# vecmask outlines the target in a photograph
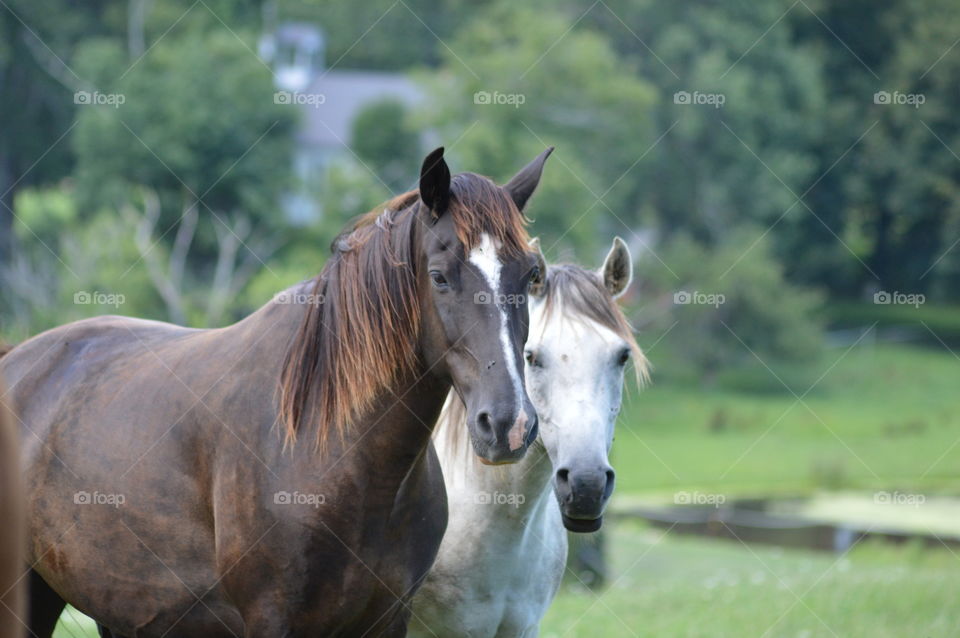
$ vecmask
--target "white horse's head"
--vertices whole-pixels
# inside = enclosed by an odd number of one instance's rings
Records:
[[[540,269],[548,274],[542,283],[531,288],[529,336],[525,348],[527,390],[540,418],[540,435],[554,469],[554,487],[566,529],[576,532],[591,532],[600,528],[604,508],[614,488],[615,473],[608,459],[621,402],[625,368],[632,357],[638,383],[647,377],[647,362],[633,336],[631,329],[615,300],[631,283],[632,264],[629,249],[620,238],[616,237],[600,271],[592,271],[573,265],[552,265]],[[530,246],[539,252],[537,239]]]

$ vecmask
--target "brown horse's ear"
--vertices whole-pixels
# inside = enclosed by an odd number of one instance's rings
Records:
[[[443,157],[444,148],[440,147],[428,154],[422,165],[419,184],[419,193],[422,201],[431,211],[434,219],[438,218],[448,209],[450,198],[451,173]]]
[[[530,295],[536,297],[542,297],[546,291],[547,267],[545,259],[540,246],[540,239],[537,237],[530,240],[529,245],[531,251],[535,253],[537,260],[537,274],[530,280],[529,291]]]
[[[615,237],[611,248],[605,259],[599,273],[606,289],[614,298],[619,297],[629,286],[632,280],[632,259],[626,243],[619,237]]]
[[[527,202],[539,183],[545,161],[553,151],[555,147],[549,147],[539,155],[529,164],[518,172],[504,187],[510,195],[519,210],[523,210]]]

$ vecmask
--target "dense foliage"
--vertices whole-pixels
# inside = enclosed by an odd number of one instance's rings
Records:
[[[0,334],[13,340],[68,319],[114,310],[201,325],[218,325],[240,316],[292,281],[320,270],[330,238],[345,221],[415,182],[418,159],[433,142],[445,143],[454,166],[505,179],[547,144],[558,147],[529,211],[549,258],[598,262],[614,233],[626,238],[639,262],[631,316],[653,342],[661,338],[704,379],[752,359],[797,361],[814,357],[821,347],[820,304],[857,306],[882,290],[924,295],[929,303],[958,302],[960,206],[960,117],[951,100],[960,58],[955,42],[960,16],[948,0],[872,2],[667,2],[663,0],[552,1],[378,0],[371,2],[134,0],[128,3],[9,0],[0,11],[0,116]],[[325,64],[332,68],[410,72],[421,83],[426,99],[414,110],[391,101],[373,104],[355,121],[349,147],[321,174],[294,177],[295,109],[275,103],[271,66],[257,56],[257,39],[263,32],[292,19],[321,25],[326,37]],[[293,228],[279,210],[291,190],[308,193],[324,214],[312,223]],[[78,290],[124,294],[124,306],[69,304]],[[674,294],[696,291],[725,298],[722,305],[676,303]],[[80,94],[98,95],[107,103],[85,103]]]

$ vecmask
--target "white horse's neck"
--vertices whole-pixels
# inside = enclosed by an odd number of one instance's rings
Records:
[[[463,438],[467,436],[465,423],[453,421],[445,411],[436,429],[434,440],[450,498],[461,500],[467,505],[474,504],[469,510],[473,524],[483,529],[498,528],[498,534],[524,534],[527,526],[546,515],[550,507],[557,508],[552,487],[553,468],[547,453],[540,441],[533,445],[519,462],[507,465],[493,466],[483,465],[472,452],[469,444]],[[499,536],[496,543],[509,546],[509,539]],[[451,428],[460,428],[463,436],[452,436]],[[495,516],[486,505],[495,509]]]
[[[492,467],[482,464],[472,452],[463,420],[451,421],[446,413],[438,425],[434,441],[444,474],[450,515],[447,529],[436,561],[429,577],[415,599],[415,611],[408,633],[413,638],[425,638],[439,635],[462,636],[531,635],[557,591],[565,563],[567,551],[566,535],[553,489],[553,467],[542,443],[531,446],[522,460],[515,464]]]

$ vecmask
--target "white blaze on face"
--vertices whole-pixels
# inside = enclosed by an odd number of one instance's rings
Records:
[[[482,274],[490,287],[492,295],[491,303],[495,304],[500,314],[500,329],[499,334],[507,370],[512,382],[519,413],[508,435],[508,443],[511,450],[516,450],[523,446],[523,442],[526,435],[526,425],[528,418],[523,408],[523,383],[520,376],[516,354],[511,347],[508,329],[508,319],[506,311],[498,302],[501,298],[500,287],[502,266],[497,253],[497,247],[488,234],[483,233],[479,244],[470,251],[469,260]]]

